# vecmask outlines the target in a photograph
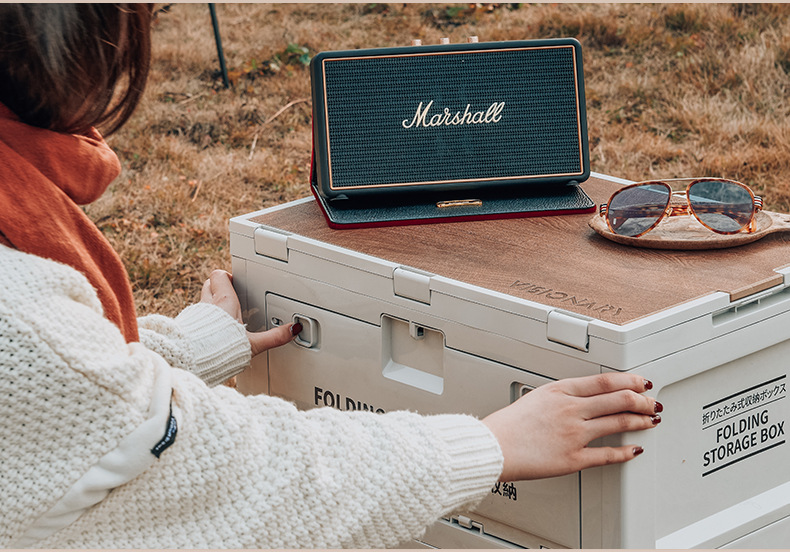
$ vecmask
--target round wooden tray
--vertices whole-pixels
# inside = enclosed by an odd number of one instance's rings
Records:
[[[598,234],[610,240],[621,244],[644,248],[692,250],[719,249],[747,244],[758,240],[772,233],[790,230],[790,214],[786,214],[767,211],[759,211],[756,216],[757,231],[750,233],[742,233],[726,235],[715,233],[706,228],[692,216],[678,216],[665,219],[655,228],[643,236],[637,238],[617,235],[609,229],[604,218],[597,214],[589,220],[589,226]]]

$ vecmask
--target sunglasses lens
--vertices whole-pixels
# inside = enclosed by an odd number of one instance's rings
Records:
[[[633,237],[643,234],[657,223],[664,213],[670,200],[671,190],[667,185],[659,184],[645,184],[619,190],[611,199],[607,208],[607,216],[610,227],[615,234]]]
[[[693,183],[689,188],[688,193],[689,202],[696,217],[714,231],[722,233],[736,233],[750,223],[753,214],[754,206],[753,198],[748,189],[741,185],[730,181],[710,180],[704,180]]]

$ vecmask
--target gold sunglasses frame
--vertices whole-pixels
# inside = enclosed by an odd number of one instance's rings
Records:
[[[611,195],[609,201],[600,205],[598,214],[603,217],[610,231],[615,234],[620,235],[612,226],[608,217],[608,207],[616,196],[625,190],[636,187],[650,184],[666,186],[670,192],[668,202],[663,212],[650,227],[638,234],[629,237],[636,238],[641,237],[657,227],[664,219],[674,216],[692,216],[707,229],[717,234],[728,235],[741,233],[745,228],[748,234],[756,231],[755,217],[757,213],[763,209],[762,197],[754,194],[748,186],[740,182],[729,179],[701,177],[677,178],[639,182],[624,186]],[[695,212],[688,198],[689,190],[695,183],[704,182],[723,182],[737,185],[745,189],[751,197],[752,211],[748,222],[735,231],[722,231],[711,228]],[[690,181],[684,191],[674,191],[669,183],[669,182]],[[672,201],[681,198],[685,201]]]

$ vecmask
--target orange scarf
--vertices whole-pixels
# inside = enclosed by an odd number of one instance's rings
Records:
[[[84,274],[96,290],[104,309],[105,316],[119,327],[127,342],[139,341],[136,313],[128,275],[118,255],[100,231],[79,207],[97,199],[120,173],[120,162],[98,132],[93,130],[86,135],[64,134],[25,125],[4,105],[0,104],[0,232],[15,249],[69,265]]]

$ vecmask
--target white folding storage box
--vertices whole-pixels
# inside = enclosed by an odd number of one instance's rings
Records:
[[[414,547],[463,548],[777,548],[790,546],[790,447],[786,443],[788,413],[787,386],[790,352],[790,242],[779,233],[737,248],[706,251],[649,250],[614,244],[588,228],[590,214],[351,230],[330,230],[312,198],[232,218],[230,226],[234,281],[251,330],[298,320],[305,327],[298,340],[259,356],[236,383],[242,392],[280,395],[302,408],[326,407],[384,412],[407,408],[424,413],[463,412],[482,417],[547,381],[610,371],[633,371],[655,383],[651,394],[664,404],[663,422],[654,430],[615,437],[606,442],[642,444],[646,452],[631,462],[541,481],[497,484],[479,507],[438,521]],[[598,174],[582,185],[597,204],[625,182]]]

